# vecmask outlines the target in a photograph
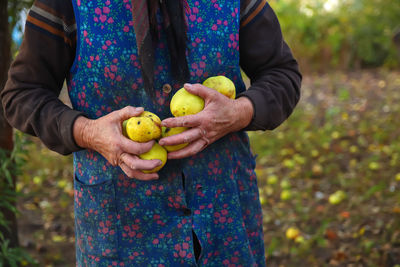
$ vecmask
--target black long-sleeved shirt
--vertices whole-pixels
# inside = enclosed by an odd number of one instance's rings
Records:
[[[83,114],[67,106],[58,99],[64,80],[68,77],[70,68],[74,60],[76,45],[76,27],[73,9],[71,1],[59,0],[36,0],[27,18],[24,38],[18,55],[11,66],[7,83],[0,95],[3,103],[4,113],[12,126],[22,131],[39,137],[47,147],[62,154],[68,154],[80,149],[75,143],[72,130],[75,119]],[[248,97],[254,106],[254,115],[251,122],[244,130],[272,130],[281,124],[291,113],[298,101],[300,96],[301,75],[297,63],[283,38],[278,19],[271,8],[265,0],[247,0],[241,2],[241,25],[239,34],[240,54],[240,65],[251,81],[250,88],[236,97]]]

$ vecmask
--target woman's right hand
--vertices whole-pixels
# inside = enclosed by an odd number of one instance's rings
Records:
[[[125,173],[128,177],[143,180],[151,180],[158,179],[158,173],[153,173],[145,174],[140,170],[150,170],[162,164],[161,160],[142,160],[137,156],[150,150],[155,140],[144,143],[135,142],[122,135],[122,122],[130,117],[139,116],[144,110],[140,107],[137,108],[129,106],[119,110],[115,111],[97,119],[93,120],[86,118],[82,116],[77,118],[73,127],[73,134],[77,145],[83,148],[88,148],[97,151],[107,159],[112,166],[119,166]]]

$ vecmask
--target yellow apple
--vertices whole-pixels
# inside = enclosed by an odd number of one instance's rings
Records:
[[[144,111],[140,116],[136,117],[132,117],[129,119],[124,121],[122,125],[123,130],[123,134],[132,140],[138,142],[147,142],[151,140],[159,138],[161,135],[161,121],[159,117],[153,113],[146,111]]]
[[[165,148],[164,148],[156,142],[155,142],[152,148],[147,152],[139,155],[140,158],[144,160],[149,160],[158,159],[162,161],[162,165],[159,166],[151,170],[141,170],[145,173],[153,173],[158,171],[166,164],[167,158],[167,152]]]
[[[175,128],[162,127],[162,137],[167,137],[181,133],[185,131],[190,128],[182,127],[173,127]],[[183,148],[187,146],[189,144],[187,143],[183,143],[183,144],[167,146],[167,145],[163,147],[169,152],[172,152]]]
[[[177,117],[195,114],[203,110],[204,106],[204,100],[200,97],[196,95],[190,93],[186,90],[183,88],[179,89],[174,95],[171,100],[170,107],[171,112],[173,116]]]
[[[207,79],[203,82],[203,85],[209,88],[213,89],[226,96],[232,99],[235,99],[236,93],[236,91],[234,83],[228,78],[224,76],[214,76]]]

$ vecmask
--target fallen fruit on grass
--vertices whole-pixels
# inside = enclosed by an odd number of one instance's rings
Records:
[[[314,164],[312,167],[312,174],[316,176],[321,176],[319,175],[323,174],[323,168],[320,164],[316,163],[318,164]]]
[[[165,148],[164,148],[156,142],[155,142],[151,149],[147,152],[139,155],[140,158],[144,160],[149,160],[158,159],[162,161],[162,164],[153,169],[149,170],[141,170],[145,173],[153,173],[158,171],[166,164],[167,158],[167,152]]]
[[[124,121],[122,126],[123,130],[123,134],[132,140],[136,142],[147,142],[151,140],[159,138],[161,135],[161,121],[159,117],[153,113],[146,111],[144,111],[140,116],[136,117],[132,117],[129,119]]]
[[[341,190],[339,190],[329,196],[329,200],[330,204],[336,205],[337,204],[338,204],[343,201],[346,197],[347,196],[345,192]]]
[[[181,133],[187,130],[189,128],[183,127],[173,127],[175,128],[162,127],[162,138],[167,137]],[[165,145],[164,147],[168,152],[172,152],[183,148],[187,146],[189,144],[187,143],[182,143],[184,144],[173,145],[169,145],[171,146]]]
[[[278,181],[278,177],[275,175],[271,175],[267,178],[267,182],[269,185],[273,185],[277,183]]]
[[[171,100],[170,107],[171,112],[173,116],[177,117],[196,114],[202,110],[203,110],[204,106],[204,100],[200,97],[196,95],[190,93],[186,90],[183,88],[179,89],[174,95]]]
[[[298,243],[304,243],[305,242],[305,238],[303,236],[299,236],[295,238],[295,242]]]
[[[294,240],[298,237],[300,236],[300,232],[297,228],[291,227],[286,230],[286,237],[289,239]]]
[[[288,181],[290,180],[285,179],[281,181],[280,185],[282,189],[290,189],[291,185],[292,184]]]
[[[228,78],[224,76],[214,76],[207,79],[203,82],[203,85],[209,88],[213,89],[226,96],[232,99],[235,99],[236,93],[236,91],[234,83]]]
[[[282,191],[280,196],[281,200],[289,200],[291,197],[292,196],[291,193],[290,189],[286,189],[282,190]]]
[[[265,205],[267,202],[266,198],[264,196],[260,196],[259,198],[260,202],[261,205]]]

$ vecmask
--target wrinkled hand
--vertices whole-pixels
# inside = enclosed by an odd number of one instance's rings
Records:
[[[168,153],[168,159],[177,159],[187,157],[196,154],[215,141],[229,133],[241,130],[249,124],[253,115],[253,107],[251,101],[245,97],[241,97],[237,99],[233,100],[212,89],[206,87],[200,84],[185,84],[184,88],[189,92],[203,98],[205,102],[205,106],[203,110],[197,114],[173,118],[169,118],[162,121],[162,126],[169,127],[187,127],[192,128],[182,133],[168,137],[162,138],[159,142],[160,145],[175,145],[185,143],[189,143],[189,145],[182,149]]]
[[[154,143],[154,141],[150,141],[146,143],[141,143],[135,142],[122,135],[122,122],[128,118],[140,115],[143,111],[143,108],[128,107],[115,111],[108,114],[95,120],[91,120],[84,117],[80,117],[75,121],[73,129],[74,137],[78,145],[84,148],[89,148],[98,152],[106,158],[112,166],[119,166],[126,174],[129,178],[136,178],[140,180],[151,180],[159,178],[157,173],[144,174],[141,170],[149,170],[161,165],[161,160],[142,160],[137,156],[148,151],[149,151]]]

